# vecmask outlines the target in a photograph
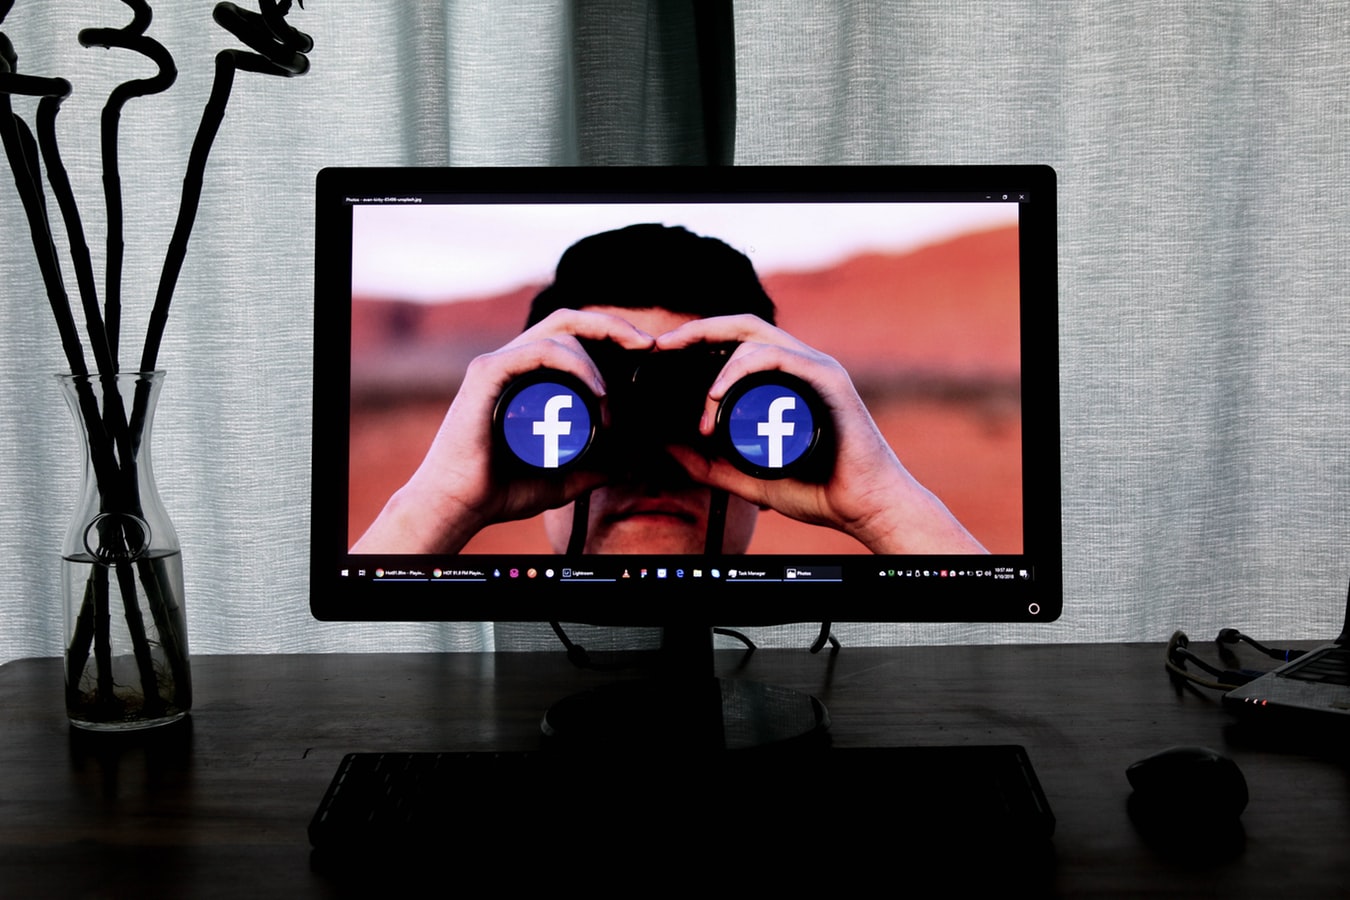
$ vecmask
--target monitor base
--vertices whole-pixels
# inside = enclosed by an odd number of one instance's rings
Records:
[[[655,678],[615,683],[562,699],[547,711],[541,724],[547,746],[561,749],[647,751],[683,750],[700,751],[738,750],[825,742],[830,722],[827,710],[817,698],[789,688],[738,679],[704,677],[690,681]]]

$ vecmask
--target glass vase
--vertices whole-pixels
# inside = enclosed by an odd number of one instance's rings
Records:
[[[176,532],[158,494],[151,459],[151,430],[163,372],[57,377],[74,419],[84,455],[80,498],[62,546],[62,578],[66,642],[65,671],[67,712],[72,725],[88,730],[119,731],[150,728],[181,720],[191,707],[191,683],[183,601],[181,550]]]

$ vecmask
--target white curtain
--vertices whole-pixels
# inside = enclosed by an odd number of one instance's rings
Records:
[[[328,165],[489,165],[701,162],[720,146],[739,164],[1050,163],[1060,172],[1060,279],[1066,602],[1063,620],[1047,627],[838,625],[844,642],[1164,640],[1175,626],[1204,637],[1229,624],[1268,638],[1327,637],[1339,630],[1349,558],[1350,353],[1345,187],[1350,177],[1350,18],[1335,5],[1137,0],[1072,4],[857,0],[826,5],[754,0],[734,3],[734,133],[710,134],[688,64],[697,44],[691,8],[672,3],[312,0],[290,20],[315,37],[311,73],[291,81],[241,73],[208,172],[201,212],[160,360],[169,374],[156,427],[156,470],[184,546],[193,653],[532,646],[533,635],[484,625],[334,625],[312,622],[307,605],[314,172]],[[78,476],[73,432],[50,375],[65,368],[9,170],[0,164],[0,559],[0,659],[61,653],[57,552]],[[176,206],[182,168],[210,82],[212,54],[235,41],[210,21],[210,0],[158,2],[150,33],[174,52],[181,75],[169,94],[132,101],[124,114],[122,162],[128,214],[127,343],[137,344]],[[116,1],[20,0],[0,27],[16,46],[21,72],[69,77],[77,91],[61,112],[59,136],[101,262],[98,110],[112,83],[150,70],[124,52],[80,48],[78,29],[125,24],[128,12]],[[810,627],[755,632],[757,640],[802,645]]]

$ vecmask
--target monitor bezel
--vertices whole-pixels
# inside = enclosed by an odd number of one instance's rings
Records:
[[[755,625],[802,621],[959,622],[1050,622],[1061,615],[1063,596],[1060,490],[1056,175],[1050,167],[1025,166],[742,167],[720,168],[335,168],[321,170],[316,180],[314,414],[311,501],[311,612],[319,620],[333,621],[569,621],[611,625],[663,625],[673,621],[712,625]],[[353,201],[374,197],[443,195],[467,202],[649,202],[879,200],[922,194],[932,200],[981,192],[1025,194],[1019,203],[1022,397],[1037,399],[1022,406],[1023,553],[982,558],[983,564],[1015,572],[1031,566],[1033,579],[1010,578],[995,585],[973,578],[960,584],[944,579],[885,580],[863,584],[700,583],[695,591],[689,581],[563,585],[542,582],[405,583],[393,597],[388,585],[352,576],[363,564],[427,568],[427,558],[382,556],[375,560],[349,554],[346,527],[347,442],[336,437],[350,413],[349,392],[331,388],[350,384],[351,226]],[[917,567],[947,565],[950,557],[904,557]],[[482,567],[506,562],[494,557],[473,557]],[[687,557],[685,562],[710,565],[708,557]]]

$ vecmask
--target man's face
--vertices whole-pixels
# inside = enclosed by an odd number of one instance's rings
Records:
[[[618,481],[592,491],[585,553],[630,553],[675,554],[702,553],[705,545],[711,490],[681,476],[662,476],[658,483],[649,475],[640,480]],[[659,309],[630,309],[595,305],[584,309],[615,315],[656,337],[698,317]],[[733,495],[728,502],[723,548],[725,553],[741,553],[749,546],[758,512],[755,506]],[[557,553],[565,551],[572,524],[573,504],[544,513],[544,523],[549,538]]]

